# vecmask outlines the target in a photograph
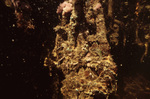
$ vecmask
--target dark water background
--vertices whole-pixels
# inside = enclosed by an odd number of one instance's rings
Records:
[[[55,6],[57,6],[56,2],[51,3],[52,1],[48,2],[44,2],[37,0],[35,0],[33,4],[33,2],[29,2],[31,5],[34,12],[33,12],[31,17],[34,18],[35,30],[31,30],[30,33],[28,33],[24,32],[24,29],[20,29],[16,27],[16,20],[17,20],[14,14],[14,9],[12,8],[6,7],[2,1],[0,1],[0,98],[3,99],[7,99],[11,98],[16,99],[51,99],[52,88],[51,83],[52,83],[51,79],[49,75],[49,71],[48,67],[44,67],[43,64],[44,58],[46,54],[47,50],[45,49],[50,48],[51,50],[54,45],[55,33],[54,35],[52,27],[56,26],[57,20],[56,13],[55,14],[56,9],[53,7],[58,8]],[[43,48],[42,44],[46,45]]]
[[[20,29],[16,27],[16,19],[14,13],[14,9],[7,7],[0,0],[0,99],[7,99],[11,98],[18,99],[51,99],[52,94],[53,93],[52,79],[49,75],[49,71],[48,67],[44,67],[43,64],[44,58],[47,54],[47,49],[52,50],[54,46],[55,34],[52,27],[56,26],[59,21],[58,20],[56,12],[56,9],[60,2],[61,1],[54,1],[52,0],[48,2],[40,0],[41,1],[35,0],[34,3],[29,1],[33,9],[32,18],[34,18],[35,30],[32,30],[28,33],[24,32],[24,29]],[[144,49],[135,45],[133,45],[129,41],[124,48],[121,44],[116,47],[112,47],[112,52],[114,60],[118,66],[118,85],[119,95],[123,95],[124,82],[123,79],[125,77],[131,77],[137,74],[141,74],[148,80],[150,80],[150,51],[148,52],[148,56],[144,59],[145,63],[140,63],[140,59],[143,53],[144,53]],[[132,42],[132,36],[128,37]],[[131,30],[127,32],[131,33],[133,29],[128,29]],[[42,46],[43,43],[46,46]],[[128,12],[125,11],[124,14]]]

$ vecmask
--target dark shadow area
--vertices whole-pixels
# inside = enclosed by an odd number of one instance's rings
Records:
[[[44,59],[47,54],[47,49],[53,49],[55,37],[55,34],[53,30],[53,27],[57,24],[58,20],[56,16],[57,16],[55,12],[58,5],[57,2],[51,1],[48,2],[40,0],[33,1],[35,2],[29,1],[29,2],[33,10],[31,17],[34,19],[35,30],[29,30],[26,32],[23,30],[25,29],[17,28],[16,23],[16,17],[14,13],[14,9],[10,7],[5,6],[3,1],[0,1],[0,55],[0,93],[1,91],[0,98],[3,99],[7,99],[11,98],[20,99],[51,99],[53,92],[54,87],[52,86],[53,78],[49,76],[49,68],[43,66]]]

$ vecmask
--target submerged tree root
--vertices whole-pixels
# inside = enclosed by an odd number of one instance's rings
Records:
[[[91,99],[97,94],[102,94],[108,97],[109,95],[117,90],[117,82],[116,78],[117,74],[116,75],[117,67],[116,65],[113,61],[112,57],[110,53],[110,47],[106,37],[106,30],[104,18],[103,9],[101,3],[97,0],[70,0],[68,1],[64,1],[68,3],[62,3],[62,4],[66,4],[62,11],[63,14],[60,14],[61,21],[62,22],[53,29],[57,32],[57,34],[55,43],[55,47],[52,52],[45,60],[45,65],[51,67],[49,68],[53,68],[53,66],[55,66],[62,71],[65,77],[65,78],[62,82],[63,86],[62,84],[61,93],[63,94],[64,98],[71,99]],[[64,7],[61,5],[59,6],[57,12],[62,7]],[[52,64],[54,65],[49,65]]]

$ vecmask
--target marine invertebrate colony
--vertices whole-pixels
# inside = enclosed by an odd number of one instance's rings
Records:
[[[56,13],[60,14],[58,13],[62,13],[62,15],[64,15],[69,12],[72,11],[72,4],[65,1],[59,5],[57,10]]]

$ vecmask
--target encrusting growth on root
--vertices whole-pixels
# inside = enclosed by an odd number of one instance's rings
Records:
[[[110,96],[109,95],[117,90],[117,82],[116,77],[117,67],[115,63],[113,61],[112,57],[110,53],[110,47],[106,37],[106,30],[104,18],[103,9],[101,3],[97,0],[71,0],[67,1],[67,0],[63,2],[65,3],[61,3],[57,10],[58,14],[60,14],[61,18],[61,23],[54,28],[56,32],[55,46],[52,52],[49,56],[45,58],[45,66],[49,66],[51,68],[55,67],[61,70],[66,78],[62,81],[63,86],[62,84],[61,92],[65,98],[74,99],[90,99],[94,98],[93,96],[97,94],[102,94],[106,96]]]

